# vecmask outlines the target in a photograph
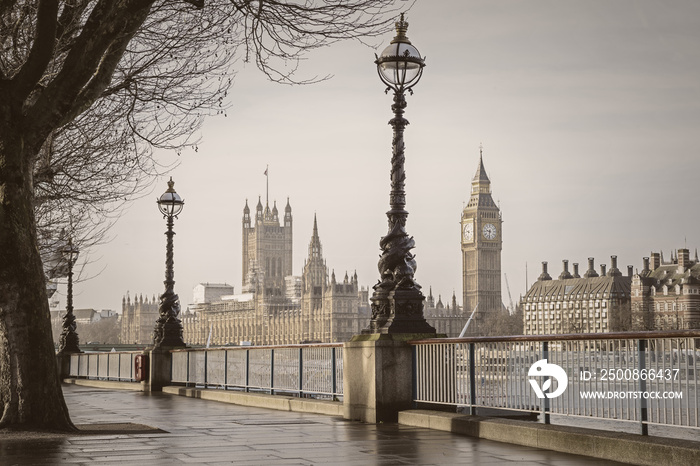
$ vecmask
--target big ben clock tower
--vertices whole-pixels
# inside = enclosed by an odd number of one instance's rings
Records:
[[[477,321],[487,313],[500,311],[502,306],[501,291],[501,274],[502,222],[500,211],[492,198],[489,179],[484,168],[481,147],[479,164],[471,184],[471,196],[461,215],[461,245],[463,264],[463,311],[467,318],[479,303],[475,317]]]

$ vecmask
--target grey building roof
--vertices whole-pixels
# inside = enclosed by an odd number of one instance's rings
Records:
[[[654,270],[642,271],[639,275],[643,278],[645,285],[654,286],[658,289],[665,285],[669,287],[674,287],[683,284],[700,284],[700,263],[696,263],[690,267],[681,270],[678,264],[667,264],[661,265]]]
[[[541,280],[534,283],[523,298],[524,301],[528,301],[553,300],[557,300],[564,299],[568,300],[589,298],[593,297],[597,298],[630,297],[631,277],[621,275],[611,276],[606,276],[586,278],[575,278],[555,280]]]

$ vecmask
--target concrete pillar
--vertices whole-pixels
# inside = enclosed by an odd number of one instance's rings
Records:
[[[57,375],[61,381],[64,379],[69,377],[70,365],[71,353],[66,353],[60,352],[56,354],[57,370]]]
[[[425,337],[425,335],[401,334],[371,334],[367,335],[358,335],[344,345],[343,360],[343,378],[344,418],[370,423],[389,422],[398,422],[398,412],[412,408],[412,350],[406,341]]]
[[[170,351],[171,348],[152,348],[145,351],[148,356],[148,379],[142,382],[145,391],[162,391],[162,388],[171,384],[171,371],[172,357]]]

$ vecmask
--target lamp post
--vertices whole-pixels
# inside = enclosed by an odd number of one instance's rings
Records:
[[[61,250],[61,256],[67,263],[67,275],[68,279],[67,286],[67,290],[66,313],[63,318],[62,331],[59,340],[59,353],[65,354],[82,352],[79,348],[79,338],[76,330],[77,326],[73,310],[73,267],[78,257],[79,253],[78,249],[73,246],[72,240],[70,237],[67,243]]]
[[[184,202],[174,190],[174,183],[171,177],[166,191],[157,201],[158,207],[163,216],[167,221],[167,229],[166,233],[167,238],[166,253],[165,292],[160,296],[159,315],[154,330],[154,347],[182,347],[186,346],[183,340],[183,329],[181,321],[178,317],[180,310],[179,297],[174,292],[173,251],[173,238],[175,234],[173,230],[174,220],[182,210]]]
[[[414,278],[416,263],[414,256],[411,252],[415,244],[413,238],[408,235],[405,228],[407,215],[404,186],[405,178],[403,132],[408,122],[403,116],[406,105],[405,92],[412,93],[412,89],[420,79],[425,65],[424,60],[406,36],[408,25],[402,13],[396,25],[396,36],[375,61],[380,79],[386,86],[385,94],[392,90],[394,94],[392,109],[395,115],[389,122],[393,129],[391,173],[390,209],[387,213],[388,221],[388,234],[379,241],[382,252],[378,265],[380,276],[379,282],[373,287],[374,291],[371,299],[372,317],[368,328],[363,330],[364,334],[380,333],[385,334],[407,333],[418,334],[435,334],[435,329],[427,323],[423,315],[423,302],[425,298]]]

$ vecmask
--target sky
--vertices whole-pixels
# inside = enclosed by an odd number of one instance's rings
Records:
[[[662,250],[666,259],[674,249],[700,247],[699,183],[700,159],[700,5],[696,0],[587,0],[452,0],[437,1],[419,0],[407,14],[409,38],[427,60],[423,77],[407,100],[406,156],[407,230],[416,240],[417,282],[447,302],[454,291],[462,302],[460,219],[478,163],[480,143],[494,199],[499,202],[503,219],[502,286],[504,304],[510,303],[505,276],[514,302],[540,274],[542,261],[548,261],[551,276],[559,275],[563,258],[585,270],[588,256],[610,267],[610,255],[617,255],[619,269],[642,268],[642,257]],[[282,211],[289,197],[294,221],[294,275],[301,275],[316,213],[324,258],[339,278],[356,270],[360,285],[370,287],[378,281],[379,239],[388,232],[385,213],[389,208],[392,100],[377,76],[374,58],[394,36],[390,32],[368,46],[357,42],[339,43],[310,54],[300,67],[299,78],[330,74],[334,78],[314,85],[288,86],[271,83],[252,65],[240,66],[229,96],[231,106],[226,117],[211,117],[201,129],[199,152],[159,153],[162,163],[180,162],[170,174],[186,205],[175,225],[175,288],[185,310],[196,284],[226,282],[241,290],[241,217],[246,198],[251,208],[266,197],[265,169],[269,166],[269,200]],[[74,285],[74,307],[121,310],[122,296],[162,294],[165,264],[165,224],[154,200],[167,188],[165,177],[156,183],[154,192],[134,202],[113,228],[111,241],[92,250],[82,276],[91,278]],[[57,293],[64,307],[65,285]]]

